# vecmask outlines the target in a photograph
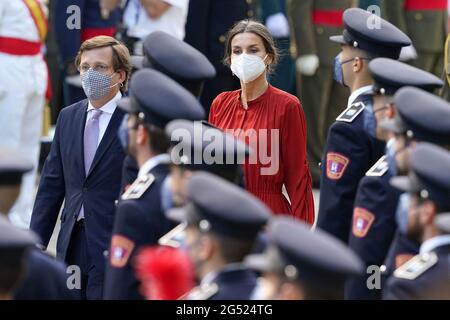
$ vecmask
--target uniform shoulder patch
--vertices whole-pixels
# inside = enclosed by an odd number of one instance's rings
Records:
[[[363,102],[358,102],[351,105],[342,112],[336,119],[336,121],[349,122],[349,123],[353,121],[365,108],[365,106]]]
[[[194,288],[183,297],[180,299],[189,300],[207,300],[211,298],[213,296],[219,291],[219,287],[216,283],[212,283],[210,284],[206,284],[198,286]]]
[[[384,154],[366,173],[366,176],[370,176],[377,177],[383,176],[388,170],[388,165],[387,158]]]
[[[145,176],[140,178],[138,178],[134,181],[132,185],[129,186],[122,196],[121,195],[122,200],[139,199],[152,184],[156,178],[150,173]]]
[[[328,178],[333,180],[337,180],[341,178],[350,162],[349,158],[341,154],[333,152],[329,152],[327,153],[326,162],[326,173]]]
[[[355,237],[362,238],[366,236],[372,225],[375,220],[375,218],[374,214],[365,209],[364,209],[360,207],[355,207],[353,214],[353,219],[352,232]]]
[[[119,235],[114,235],[111,241],[111,245],[110,262],[113,267],[120,268],[124,267],[126,265],[135,245],[133,241],[123,236]]]
[[[425,253],[417,255],[404,264],[399,268],[395,270],[394,275],[397,279],[398,278],[409,280],[414,280],[428,270],[438,262],[438,258],[437,254],[433,252],[428,252],[430,253]]]

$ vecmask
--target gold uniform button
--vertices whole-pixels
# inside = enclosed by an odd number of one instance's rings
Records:
[[[249,10],[248,13],[247,11],[248,17],[253,17],[254,13],[253,10]]]
[[[322,27],[318,27],[317,29],[317,33],[319,34],[323,34],[324,33],[324,29]]]
[[[219,42],[221,43],[225,43],[226,39],[225,35],[221,35],[219,38]]]
[[[415,14],[415,19],[419,21],[423,19],[423,14],[419,12]]]

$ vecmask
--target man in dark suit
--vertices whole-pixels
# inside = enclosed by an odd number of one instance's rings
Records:
[[[57,244],[57,257],[72,265],[77,265],[81,271],[81,287],[78,294],[81,299],[94,299],[102,297],[103,279],[105,265],[104,252],[108,247],[113,225],[115,209],[114,203],[120,192],[121,170],[125,154],[117,136],[117,131],[125,112],[117,108],[117,102],[121,97],[120,89],[125,92],[130,71],[129,52],[125,46],[113,38],[105,36],[99,36],[86,41],[81,46],[76,59],[76,65],[80,71],[83,88],[88,98],[66,108],[61,112],[57,122],[55,134],[50,153],[44,166],[32,216],[31,227],[42,239],[42,245],[46,247],[52,234],[60,208],[65,199],[65,205],[61,215],[61,227]]]

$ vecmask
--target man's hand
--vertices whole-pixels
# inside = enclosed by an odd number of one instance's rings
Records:
[[[155,19],[157,19],[162,16],[162,14],[166,12],[171,6],[170,4],[163,0],[140,0],[141,4],[146,12],[150,18]]]

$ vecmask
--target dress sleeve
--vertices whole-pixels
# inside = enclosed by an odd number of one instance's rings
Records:
[[[306,145],[306,124],[303,110],[298,100],[297,103],[291,101],[288,107],[283,120],[281,132],[281,156],[284,179],[284,184],[291,202],[292,212],[293,216],[306,222],[313,225],[315,219],[314,210],[314,204],[311,186],[312,182],[307,160]]]

